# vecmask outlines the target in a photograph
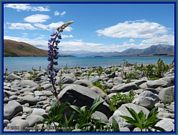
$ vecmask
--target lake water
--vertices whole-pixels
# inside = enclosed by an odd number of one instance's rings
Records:
[[[69,67],[76,67],[78,66],[83,67],[87,67],[100,66],[107,67],[113,65],[117,65],[121,64],[125,61],[127,61],[130,63],[141,63],[145,64],[156,63],[159,58],[163,59],[165,63],[169,64],[173,62],[174,57],[168,56],[162,56],[144,57],[134,57],[124,56],[120,56],[118,57],[60,57],[58,60],[59,67],[63,67],[67,65]],[[37,69],[41,66],[42,69],[46,69],[47,66],[49,62],[47,61],[47,57],[4,57],[4,70],[6,67],[9,71],[32,70],[32,68],[36,68]]]

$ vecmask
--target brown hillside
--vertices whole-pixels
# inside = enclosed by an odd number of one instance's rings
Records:
[[[4,43],[4,56],[47,56],[47,51],[37,48],[29,44],[23,42],[19,42],[11,40],[6,40],[5,38]]]

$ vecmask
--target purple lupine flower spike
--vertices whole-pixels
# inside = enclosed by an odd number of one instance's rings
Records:
[[[56,82],[56,79],[55,78],[57,74],[58,70],[55,66],[59,65],[58,64],[57,60],[58,58],[58,44],[60,43],[60,39],[62,39],[61,36],[61,31],[62,33],[64,29],[68,26],[74,22],[72,21],[68,21],[70,22],[65,23],[61,26],[56,29],[56,33],[55,31],[52,35],[50,35],[51,37],[49,41],[48,39],[48,49],[49,47],[48,54],[48,59],[49,63],[47,69],[48,67],[48,76],[50,80],[50,81],[52,84],[53,90],[52,92],[56,98],[57,99],[58,92],[57,91],[55,86]]]

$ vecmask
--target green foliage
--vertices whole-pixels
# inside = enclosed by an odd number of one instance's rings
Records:
[[[93,85],[99,88],[104,92],[107,93],[108,89],[108,87],[102,83],[105,83],[103,82],[101,83],[100,81],[97,81],[93,83]]]
[[[124,78],[125,80],[126,78],[128,83],[129,82],[133,79],[138,79],[138,73],[136,72],[132,72],[126,73],[125,71]]]
[[[104,71],[102,67],[100,65],[96,70],[97,73],[100,78],[101,75]]]
[[[141,131],[145,130],[146,131],[152,131],[152,129],[163,131],[163,129],[159,127],[156,127],[155,124],[159,121],[157,117],[158,112],[158,108],[153,108],[150,112],[148,116],[147,116],[142,112],[144,111],[141,111],[138,113],[131,108],[126,107],[129,112],[130,113],[132,117],[126,116],[120,116],[125,119],[127,123],[129,123],[135,126],[136,127],[140,128]]]
[[[87,79],[89,80],[90,77],[93,72],[94,71],[90,69],[90,70],[87,71]]]
[[[70,68],[68,68],[67,64],[66,64],[63,69],[65,71],[66,71]]]
[[[32,72],[29,72],[30,74],[31,75],[27,78],[30,80],[36,80],[38,73],[35,69],[32,69]]]
[[[145,76],[152,80],[155,80],[160,78],[164,76],[162,75],[167,72],[172,67],[164,63],[164,61],[160,59],[159,58],[156,64],[149,64],[144,66],[143,64],[139,66],[137,65],[134,66],[134,67],[135,70],[139,70],[143,72]]]
[[[146,65],[144,68],[144,71],[143,71],[146,76],[147,77],[152,80],[158,79],[157,75],[156,74],[156,66],[152,64],[148,64],[150,65]]]
[[[58,104],[60,103],[54,102],[51,107],[47,116],[44,120],[44,124],[50,125],[53,124],[57,132],[58,131],[66,131],[71,130],[70,127],[73,127],[73,115],[68,116],[66,115],[66,111],[70,108],[68,103],[64,103],[60,105]]]
[[[123,104],[132,102],[134,98],[134,94],[135,95],[133,91],[130,91],[129,94],[125,94],[117,93],[116,95],[112,96],[109,102],[110,109],[114,111],[117,109]]]
[[[169,66],[165,64],[163,60],[159,59],[158,58],[157,65],[157,71],[156,69],[157,77],[161,78],[162,76],[163,78],[163,74],[169,70]]]
[[[47,124],[47,126],[54,125],[56,131],[71,131],[74,129],[78,129],[82,131],[119,131],[119,126],[116,121],[113,121],[112,124],[106,123],[104,123],[100,120],[93,117],[92,116],[92,115],[104,101],[100,98],[96,98],[98,99],[95,99],[91,107],[85,106],[80,107],[73,105],[68,104],[70,103],[66,103],[60,104],[56,102],[53,103],[50,109],[48,114],[44,120],[44,123],[42,124]]]
[[[69,106],[75,111],[75,118],[74,120],[75,122],[78,129],[81,129],[85,131],[97,131],[95,130],[104,128],[105,123],[103,123],[99,120],[92,118],[92,115],[97,109],[104,101],[99,98],[98,97],[95,101],[94,99],[93,105],[89,108],[86,106],[81,107],[81,108],[74,105]]]
[[[44,90],[43,86],[42,88],[41,85],[39,85],[37,89],[39,91],[40,91]]]

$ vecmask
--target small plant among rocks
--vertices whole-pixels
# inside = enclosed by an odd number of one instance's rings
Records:
[[[145,131],[154,131],[152,130],[165,131],[162,128],[154,126],[156,125],[156,123],[160,120],[157,117],[158,112],[158,108],[156,107],[152,109],[148,115],[147,117],[143,112],[144,111],[140,111],[139,113],[136,112],[131,108],[126,107],[129,112],[131,115],[131,117],[127,116],[120,116],[126,120],[126,122],[134,126],[139,128],[142,131],[140,132]]]
[[[116,121],[112,121],[112,124],[108,124],[103,122],[100,120],[93,117],[92,115],[104,101],[99,98],[96,98],[93,103],[91,107],[84,106],[80,107],[73,105],[68,104],[70,103],[64,103],[60,105],[56,102],[53,103],[46,118],[44,120],[44,126],[46,123],[46,128],[51,125],[53,125],[56,131],[98,131],[119,131],[119,126]]]
[[[38,72],[34,69],[31,70],[33,71],[28,73],[30,73],[30,76],[28,78],[29,80],[33,80],[33,81],[37,79]]]
[[[99,88],[105,93],[107,93],[108,89],[108,87],[102,83],[104,83],[105,82],[97,81],[93,83],[93,85]]]
[[[118,109],[121,105],[127,103],[131,103],[133,101],[134,97],[134,95],[135,95],[133,91],[130,91],[129,94],[124,94],[118,93],[115,95],[113,95],[109,101],[109,105],[111,110],[114,111]]]

